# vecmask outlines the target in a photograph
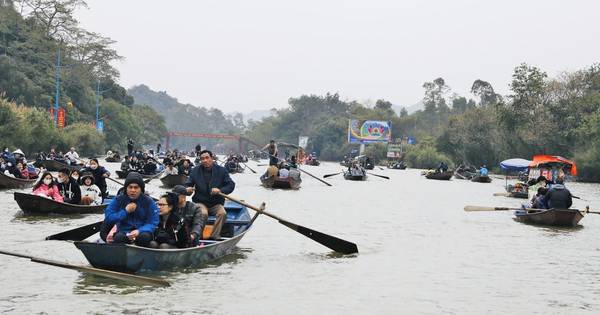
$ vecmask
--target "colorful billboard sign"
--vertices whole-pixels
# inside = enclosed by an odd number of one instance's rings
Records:
[[[348,143],[362,143],[385,142],[389,142],[391,138],[391,122],[387,121],[359,120],[349,119],[348,138]]]

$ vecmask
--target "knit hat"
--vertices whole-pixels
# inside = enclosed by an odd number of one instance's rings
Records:
[[[143,178],[141,174],[136,172],[129,172],[126,178],[124,185],[125,188],[127,188],[129,184],[134,183],[138,184],[143,192],[145,191],[145,184],[143,180]]]
[[[181,185],[176,185],[172,190],[172,192],[179,195],[183,195],[187,196],[189,195],[185,186]]]

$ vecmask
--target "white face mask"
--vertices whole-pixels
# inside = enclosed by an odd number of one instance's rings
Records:
[[[79,176],[72,176],[72,177],[76,182],[79,178]]]
[[[44,184],[49,185],[52,183],[52,179],[44,179]]]
[[[58,177],[57,180],[58,183],[63,183],[64,181],[62,177]]]
[[[98,167],[98,165],[97,165],[93,164],[95,165],[90,165],[90,167],[92,170],[96,170]]]

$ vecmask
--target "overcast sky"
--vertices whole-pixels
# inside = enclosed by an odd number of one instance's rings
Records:
[[[77,16],[86,29],[103,34],[117,41],[115,48],[127,59],[116,65],[121,73],[121,84],[127,87],[143,83],[156,90],[164,90],[184,103],[242,112],[286,106],[288,98],[308,94],[340,93],[343,99],[365,101],[383,98],[396,105],[411,106],[423,97],[423,82],[443,77],[455,93],[468,96],[471,85],[476,78],[489,81],[500,94],[507,94],[513,68],[522,62],[538,66],[554,77],[564,71],[578,70],[600,61],[600,1],[589,0],[530,0],[472,1],[468,0],[410,1],[393,0],[335,1],[317,0],[288,1],[210,0],[87,0],[89,8],[78,12]]]

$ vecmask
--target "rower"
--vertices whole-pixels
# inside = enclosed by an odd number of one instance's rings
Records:
[[[572,196],[570,192],[564,185],[564,177],[558,177],[555,183],[548,191],[545,198],[547,202],[549,208],[554,209],[569,209],[572,205]]]

